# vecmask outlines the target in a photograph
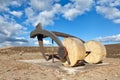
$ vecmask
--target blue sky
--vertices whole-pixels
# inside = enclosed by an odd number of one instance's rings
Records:
[[[67,33],[78,37],[86,41],[92,40],[96,40],[102,42],[103,44],[107,44],[120,43],[120,0],[0,0],[0,47],[13,46],[37,46],[37,40],[35,39],[30,39],[29,35],[32,30],[36,28],[35,27],[40,21],[42,24],[43,28],[48,30],[51,31],[57,31]],[[44,39],[44,44],[48,45],[52,44],[49,38],[45,38],[47,39]]]

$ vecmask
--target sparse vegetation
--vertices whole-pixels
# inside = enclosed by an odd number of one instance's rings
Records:
[[[40,52],[40,51],[39,47],[10,47],[8,48],[0,49],[0,54],[19,54],[20,52],[25,53],[23,52],[32,53],[34,52],[35,53],[36,52]],[[107,52],[107,57],[110,58],[120,58],[120,44],[112,44],[110,45],[105,45]],[[57,52],[58,51],[58,47],[45,47],[45,51],[48,53],[53,51],[52,50],[54,50],[54,52]],[[54,49],[52,49],[52,48],[53,48]]]
[[[40,52],[40,48],[38,47],[10,47],[8,48],[0,49],[0,54],[16,54],[21,52],[25,53],[23,52],[32,53],[34,52],[35,53],[36,52]],[[52,50],[54,50],[54,52],[57,52],[58,51],[58,47],[45,47],[45,51],[48,52],[52,52]],[[52,48],[53,48],[53,49],[52,49]]]
[[[107,55],[107,57],[112,58],[120,58],[120,44],[112,44],[110,45],[106,45]]]
[[[52,63],[51,59],[50,61],[42,61],[44,60],[40,52],[39,47],[12,47],[1,49],[0,50],[0,80],[50,80],[48,79],[57,80],[90,80],[88,79],[95,80],[118,80],[120,79],[120,48],[120,44],[116,44],[112,45],[106,45],[107,53],[107,57],[111,57],[110,58],[106,58],[103,62],[103,64],[92,64],[88,65],[88,64],[83,66],[75,67],[70,68],[64,67],[61,65],[60,61],[56,61],[55,63]],[[37,60],[38,63],[28,63],[22,62],[19,60]],[[46,47],[46,52],[52,52],[52,47]],[[58,52],[58,47],[54,47],[54,51]],[[114,59],[117,58],[119,58],[119,59]],[[112,58],[113,56],[114,58]]]

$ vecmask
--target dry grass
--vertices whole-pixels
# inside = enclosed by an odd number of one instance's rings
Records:
[[[112,58],[120,58],[120,44],[112,44],[110,45],[106,45],[107,53],[107,57]]]
[[[31,53],[40,52],[40,48],[38,47],[10,47],[8,48],[0,49],[0,54],[18,54],[22,52],[22,53],[26,52],[24,53]],[[46,53],[51,52],[52,52],[52,48],[53,48],[54,52],[57,52],[58,50],[58,48],[56,47],[45,47],[45,49]]]
[[[8,48],[0,49],[0,54],[8,54],[6,55],[15,54],[20,54],[21,52],[24,53],[24,52],[27,53],[25,52],[29,53],[33,53],[40,52],[40,51],[39,47],[10,47]],[[105,46],[107,50],[107,57],[110,58],[120,58],[120,44],[112,44],[108,45],[105,45]],[[45,49],[47,53],[52,52],[52,47],[45,47]],[[58,51],[58,47],[54,47],[53,49],[56,53]]]
[[[118,80],[120,79],[120,55],[120,44],[116,44],[118,45],[108,45],[106,46],[108,54],[107,57],[112,57],[119,58],[119,59],[109,58],[105,58],[107,59],[103,62],[106,63],[110,63],[106,65],[101,65],[95,64],[91,65],[86,64],[85,66],[81,66],[84,68],[80,68],[78,69],[77,67],[71,68],[67,68],[70,70],[77,69],[77,71],[72,73],[65,70],[64,68],[59,62],[54,64],[54,63],[52,64],[48,62],[38,64],[28,63],[19,62],[18,60],[24,60],[42,59],[41,57],[40,59],[40,54],[39,47],[12,47],[1,49],[0,50],[0,80],[50,80],[48,79],[57,80],[99,80]],[[53,52],[52,51],[51,47],[46,47],[46,51],[51,52]],[[59,48],[55,47],[55,51],[59,50],[57,49]],[[24,54],[22,54],[19,53],[23,53]],[[50,65],[47,64],[49,63]]]

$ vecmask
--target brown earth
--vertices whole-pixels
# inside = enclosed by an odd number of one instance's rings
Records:
[[[0,49],[0,80],[120,80],[120,44],[114,44],[112,45],[106,45],[107,53],[107,58],[102,62],[104,63],[98,64],[85,64],[84,66],[70,67],[64,67],[60,61],[56,60],[55,59],[55,63],[52,63],[52,61],[45,61],[42,57],[38,47],[11,47]],[[46,50],[47,53],[49,53],[51,52],[51,48],[49,47],[47,47]],[[58,49],[56,47],[53,49],[57,52]]]

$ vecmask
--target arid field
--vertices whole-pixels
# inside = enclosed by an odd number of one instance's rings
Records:
[[[54,63],[52,63],[52,60],[48,61],[45,61],[42,56],[39,50],[39,47],[13,47],[1,48],[0,51],[0,80],[120,80],[120,44],[114,44],[110,45],[106,45],[107,53],[107,57],[104,61],[103,59],[103,63],[97,64],[86,64],[82,66],[72,67],[64,67],[60,61],[56,59]],[[49,54],[53,52],[51,48],[52,47],[46,47],[46,54],[47,52]],[[54,47],[54,53],[57,53],[57,47]]]

